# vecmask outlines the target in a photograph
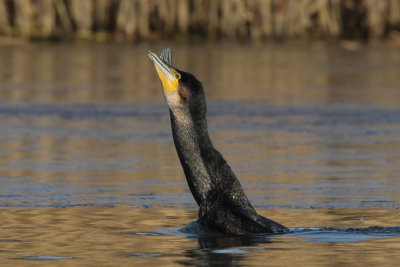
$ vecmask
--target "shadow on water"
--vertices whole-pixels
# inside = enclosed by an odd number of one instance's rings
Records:
[[[358,228],[337,228],[333,227],[319,228],[293,228],[291,233],[286,234],[289,236],[293,236],[301,238],[306,242],[328,242],[332,243],[337,242],[357,242],[362,241],[366,239],[400,236],[400,226],[389,227],[377,226],[370,226],[372,227]]]
[[[249,252],[249,248],[252,250],[261,244],[268,244],[274,242],[268,235],[238,236],[231,236],[216,234],[206,235],[202,234],[201,236],[191,238],[197,238],[198,242],[198,249],[187,250],[186,253],[187,257],[193,260],[186,263],[194,263],[199,262],[211,264],[224,264],[227,266],[231,266],[243,260],[245,255]]]
[[[242,236],[237,236],[227,235],[212,231],[198,224],[198,221],[193,221],[184,228],[177,230],[177,233],[181,233],[185,234],[190,238],[197,238],[199,242],[199,248],[217,249],[223,249],[232,247],[247,246],[255,246],[259,244],[264,244],[277,242],[276,237],[295,237],[304,238],[304,241],[329,242],[355,242],[369,238],[378,238],[400,236],[400,226],[394,226],[390,227],[382,226],[377,226],[350,228],[323,227],[321,228],[290,228],[290,233],[280,234],[258,234]]]
[[[271,235],[255,235],[239,236],[227,235],[212,231],[198,224],[196,220],[188,224],[185,228],[168,228],[159,229],[157,233],[134,233],[141,235],[178,235],[176,236],[184,235],[187,239],[197,239],[198,247],[187,249],[185,252],[186,260],[178,260],[177,263],[184,265],[211,265],[220,264],[226,266],[230,266],[235,265],[244,259],[244,254],[248,253],[250,248],[251,250],[261,244],[269,244],[267,243],[277,242],[270,239]],[[135,254],[134,257],[158,257],[163,255],[157,254]]]
[[[260,234],[241,236],[237,236],[227,235],[212,231],[200,225],[195,220],[183,228],[177,228],[159,229],[158,233],[152,233],[156,235],[185,235],[190,239],[197,239],[198,247],[186,250],[185,254],[188,259],[183,261],[176,261],[182,265],[215,264],[222,264],[225,266],[234,266],[243,261],[247,254],[256,251],[275,251],[278,249],[273,244],[291,242],[304,243],[328,243],[332,244],[337,243],[361,242],[367,240],[400,236],[400,226],[389,227],[375,226],[360,228],[337,228],[333,227],[317,228],[291,228],[289,233],[285,234]],[[161,254],[147,254],[146,257],[156,257],[163,256]],[[290,250],[293,248],[279,248],[279,250]],[[144,257],[142,254],[134,256]]]

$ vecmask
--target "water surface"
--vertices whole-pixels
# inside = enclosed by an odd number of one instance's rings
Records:
[[[209,131],[215,145],[223,154],[240,179],[249,198],[262,215],[269,217],[291,228],[292,233],[285,235],[239,237],[207,235],[181,230],[190,222],[196,219],[197,207],[189,191],[173,145],[167,108],[153,67],[147,56],[147,49],[161,51],[163,46],[145,45],[134,46],[116,45],[66,45],[34,44],[0,47],[0,238],[0,263],[10,265],[54,263],[61,265],[85,264],[148,265],[263,265],[267,262],[272,265],[393,264],[399,262],[400,238],[400,90],[400,50],[392,48],[364,47],[349,51],[339,47],[311,46],[239,46],[223,45],[181,46],[171,45],[177,67],[192,72],[204,83],[208,100]]]

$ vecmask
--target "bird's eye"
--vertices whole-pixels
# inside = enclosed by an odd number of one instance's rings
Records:
[[[175,76],[176,79],[180,79],[181,77],[182,76],[178,73],[176,73]]]

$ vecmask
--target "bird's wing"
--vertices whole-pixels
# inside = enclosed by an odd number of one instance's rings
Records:
[[[289,232],[289,229],[282,225],[272,220],[260,215],[251,207],[249,203],[248,202],[248,206],[243,203],[243,201],[240,205],[238,202],[231,202],[230,205],[232,212],[259,228],[265,230],[265,232],[272,233],[285,232]]]
[[[231,207],[233,212],[237,215],[247,220],[251,223],[254,224],[259,227],[263,228],[267,228],[265,224],[264,224],[258,220],[258,217],[259,215],[255,213],[255,214],[246,210],[239,206],[235,206],[237,205]]]

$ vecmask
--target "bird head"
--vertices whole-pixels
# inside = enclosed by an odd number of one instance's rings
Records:
[[[202,84],[191,74],[180,70],[172,66],[172,56],[170,48],[165,48],[162,52],[160,56],[151,51],[148,52],[148,55],[153,62],[159,78],[161,82],[164,94],[171,111],[185,110],[190,112],[193,116],[204,115],[206,111],[204,90]]]

